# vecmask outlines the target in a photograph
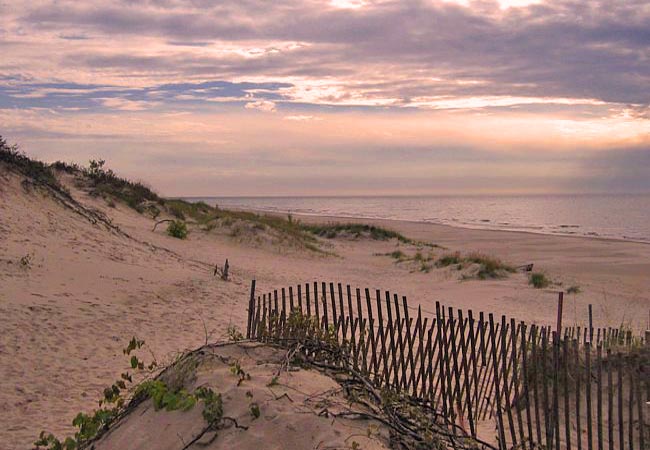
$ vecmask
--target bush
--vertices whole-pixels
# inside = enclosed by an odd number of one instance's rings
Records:
[[[549,287],[550,281],[545,275],[546,274],[541,273],[537,272],[539,273],[534,273],[530,275],[529,282],[531,285],[538,289]]]
[[[178,220],[173,220],[169,225],[167,229],[167,234],[172,237],[180,239],[185,239],[188,233],[186,223],[182,221]]]

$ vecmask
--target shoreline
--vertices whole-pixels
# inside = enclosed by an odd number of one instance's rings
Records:
[[[572,239],[573,238],[598,241],[650,245],[650,241],[612,237],[575,234],[551,233],[540,231],[517,229],[499,229],[476,226],[458,225],[420,220],[399,219],[364,216],[331,215],[316,213],[311,213],[251,208],[230,207],[225,209],[269,215],[280,217],[290,214],[293,217],[309,219],[310,223],[317,223],[318,221],[310,219],[317,218],[335,222],[338,221],[352,221],[356,222],[365,221],[375,221],[400,224],[398,223],[409,224],[422,225],[434,227],[442,227],[454,230],[463,230],[480,232],[511,233]]]

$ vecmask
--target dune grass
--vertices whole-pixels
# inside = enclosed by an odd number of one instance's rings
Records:
[[[443,255],[436,261],[435,266],[441,268],[456,265],[459,270],[463,269],[466,265],[473,264],[479,265],[475,277],[481,280],[503,278],[509,273],[515,272],[515,268],[503,262],[499,259],[495,257],[481,253],[475,252],[470,253],[466,256],[462,256],[459,251]],[[464,278],[473,278],[469,276]]]
[[[512,273],[516,271],[513,266],[503,263],[500,259],[480,253],[471,253],[464,259],[468,262],[480,265],[477,273],[477,277],[482,280],[487,279],[501,278],[507,273]]]
[[[352,223],[334,223],[330,224],[301,224],[302,229],[318,236],[329,238],[335,238],[341,235],[350,235],[356,238],[367,236],[374,240],[383,240],[396,239],[400,242],[408,244],[414,243],[414,241],[406,237],[400,233],[383,227],[368,224]]]
[[[436,267],[445,267],[456,264],[459,264],[463,261],[459,252],[454,252],[456,253],[446,254],[440,257],[435,263]]]
[[[160,197],[149,187],[143,183],[139,182],[134,182],[118,176],[110,169],[105,169],[105,160],[91,160],[88,167],[81,168],[82,173],[92,182],[92,195],[106,196],[118,199],[139,212],[143,212],[144,208],[143,204],[150,202],[164,203]],[[61,168],[66,163],[57,163]],[[68,166],[74,168],[78,166]]]
[[[51,167],[47,164],[29,157],[25,154],[15,145],[11,145],[0,135],[0,160],[27,177],[31,178],[33,181],[47,185],[54,189],[62,192],[66,192],[55,177]]]

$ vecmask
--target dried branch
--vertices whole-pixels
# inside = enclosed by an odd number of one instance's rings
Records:
[[[161,219],[163,220],[156,221],[153,227],[152,232],[154,232],[155,231],[157,226],[160,224],[167,222],[172,222],[175,220],[171,219]]]

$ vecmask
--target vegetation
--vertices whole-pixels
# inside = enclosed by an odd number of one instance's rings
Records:
[[[40,161],[32,159],[19,150],[18,145],[9,145],[4,138],[0,135],[0,161],[5,163],[23,175],[29,178],[36,183],[46,185],[62,193],[67,194],[56,178],[50,166]]]
[[[379,387],[368,372],[358,369],[353,354],[354,350],[348,340],[339,341],[335,325],[330,325],[328,329],[319,326],[319,320],[313,316],[306,316],[299,310],[293,310],[284,324],[279,324],[276,317],[270,316],[259,324],[262,328],[262,340],[278,344],[287,348],[288,364],[324,370],[342,385],[342,391],[347,398],[344,417],[352,417],[358,415],[365,418],[375,418],[390,430],[391,445],[396,448],[431,449],[454,448],[458,450],[467,450],[479,448],[476,442],[471,440],[463,428],[454,424],[451,418],[441,414],[432,407],[408,394],[398,392],[389,384]],[[380,435],[376,424],[369,424],[366,436]],[[361,328],[361,339],[365,339],[365,329]],[[353,444],[351,448],[359,448],[358,444]],[[329,412],[336,418],[337,413]]]
[[[482,280],[487,279],[501,278],[507,273],[515,272],[514,267],[503,263],[500,259],[479,253],[470,253],[465,259],[465,261],[479,265],[479,269],[477,273],[477,277]]]
[[[134,182],[118,176],[110,169],[105,169],[105,160],[91,160],[88,167],[81,170],[92,181],[92,194],[100,196],[119,199],[138,212],[144,212],[145,208],[143,204],[147,202],[160,202],[160,197],[147,186],[139,182]]]
[[[243,335],[237,326],[232,324],[228,326],[227,330],[228,340],[232,342],[236,342],[240,341],[244,339]]]
[[[159,377],[146,379],[140,384],[132,386],[134,373],[126,372],[121,374],[120,379],[104,390],[104,396],[99,402],[100,408],[89,414],[81,412],[75,417],[72,423],[79,430],[72,436],[68,436],[62,440],[43,430],[34,444],[37,449],[58,450],[75,450],[85,448],[107,430],[110,425],[144,400],[151,399],[156,410],[164,409],[168,411],[189,411],[199,402],[203,403],[202,415],[206,423],[205,431],[217,429],[224,418],[222,398],[220,394],[207,387],[199,387],[191,393],[182,387],[187,378],[196,369],[198,362],[189,354],[168,368],[161,368],[155,360],[149,364],[145,364],[133,352],[142,348],[145,342],[134,337],[123,351],[125,355],[130,357],[130,366],[141,375],[151,374],[155,371],[159,372]]]
[[[17,145],[9,145],[5,139],[0,136],[0,160],[19,170],[25,175],[30,177],[35,180],[56,184],[57,182],[49,166],[43,162],[31,159],[18,149]]]
[[[195,220],[201,222],[214,217],[217,210],[206,203],[202,201],[196,202],[190,202],[180,199],[165,199],[164,204],[170,214],[178,219],[183,220],[190,218]]]
[[[0,135],[0,159],[19,172],[28,177],[34,182],[44,184],[70,198],[69,194],[57,179],[56,173],[60,172],[74,176],[77,183],[89,189],[91,195],[103,197],[111,208],[116,206],[116,200],[141,213],[149,212],[154,218],[164,212],[174,217],[177,222],[169,226],[168,233],[175,237],[183,238],[189,224],[195,224],[204,230],[209,231],[219,226],[229,227],[231,237],[242,238],[248,232],[253,234],[264,230],[282,242],[291,241],[303,247],[316,252],[325,253],[320,247],[317,237],[333,238],[346,235],[357,238],[364,237],[382,241],[395,239],[402,243],[436,247],[432,244],[416,242],[393,230],[374,225],[351,223],[319,224],[304,224],[289,215],[285,218],[280,216],[259,214],[253,212],[224,210],[201,201],[191,202],[181,199],[166,199],[161,197],[144,183],[131,181],[117,175],[113,170],[106,167],[106,161],[102,159],[90,160],[87,167],[58,161],[50,165],[30,158],[18,150],[17,146],[8,144]]]
[[[581,290],[579,286],[577,285],[572,285],[567,289],[567,293],[570,294],[577,294],[581,292]]]
[[[254,419],[256,419],[260,417],[261,413],[259,405],[256,403],[251,403],[250,406],[251,415],[252,415]]]
[[[28,253],[29,254],[27,254],[20,258],[19,263],[22,269],[29,269],[32,267],[33,255]]]
[[[461,257],[459,252],[454,252],[456,253],[446,254],[440,257],[435,263],[436,267],[446,267],[452,265],[461,263]]]
[[[136,395],[144,395],[152,400],[156,410],[164,409],[168,411],[181,410],[186,411],[194,407],[197,400],[196,396],[192,395],[184,389],[175,392],[169,389],[163,381],[159,380],[147,380],[138,386],[136,390]]]
[[[546,288],[550,285],[550,281],[546,276],[546,275],[540,272],[535,272],[537,273],[532,273],[529,278],[529,284],[538,289]]]
[[[441,256],[436,262],[436,267],[446,267],[456,265],[458,270],[464,269],[465,265],[474,264],[479,266],[476,272],[475,277],[482,280],[501,278],[505,276],[509,273],[515,272],[515,268],[509,265],[504,263],[499,259],[491,256],[476,252],[471,253],[463,257],[459,251]],[[470,275],[463,278],[472,278]]]
[[[425,257],[419,249],[411,259],[420,265],[418,269],[420,272],[429,273],[433,266],[430,262],[435,258],[430,254]]]
[[[409,244],[414,243],[412,240],[395,231],[374,225],[353,223],[335,223],[333,224],[303,224],[302,229],[316,235],[330,239],[335,238],[341,235],[349,235],[358,238],[363,236],[367,236],[375,240],[383,240],[396,239],[401,242]]]
[[[169,223],[167,230],[167,234],[172,237],[180,239],[186,239],[188,232],[186,223],[180,220],[174,220]]]

